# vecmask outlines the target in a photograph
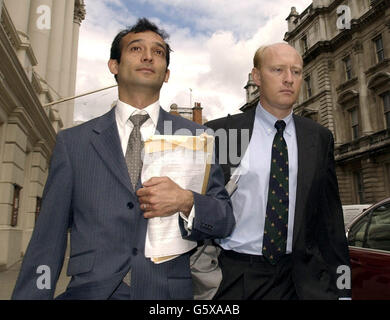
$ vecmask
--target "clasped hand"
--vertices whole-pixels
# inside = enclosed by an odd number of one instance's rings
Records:
[[[181,212],[187,216],[188,216],[192,208],[194,200],[192,191],[183,189],[168,177],[152,177],[152,178],[143,183],[143,187],[137,190],[136,194],[139,200],[141,210],[144,211],[144,218],[162,217],[171,215],[177,212]]]

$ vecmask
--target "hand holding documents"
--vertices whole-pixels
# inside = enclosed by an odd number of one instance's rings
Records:
[[[182,188],[193,191],[198,193],[205,194],[207,187],[214,146],[214,137],[206,134],[198,136],[156,135],[149,138],[144,144],[144,149],[145,153],[143,161],[143,166],[141,176],[141,181],[144,182],[153,177],[160,177],[164,176],[168,177]],[[161,263],[173,259],[179,255],[189,251],[198,245],[196,242],[183,239],[181,233],[179,226],[179,212],[167,217],[158,217],[149,219],[148,224],[145,245],[145,256],[149,258],[156,263]]]

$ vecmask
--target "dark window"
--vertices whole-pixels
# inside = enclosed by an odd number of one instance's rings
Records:
[[[15,184],[14,187],[14,192],[13,203],[11,219],[11,225],[12,227],[16,227],[17,226],[19,210],[20,198],[20,191],[23,188]]]
[[[307,98],[310,98],[312,95],[311,80],[310,76],[308,76],[304,79],[306,87]]]
[[[390,251],[390,204],[386,204],[379,207],[372,211],[368,226],[365,247],[373,249],[381,250]]]
[[[383,104],[385,120],[386,122],[386,128],[390,129],[390,91],[388,91],[381,95],[381,96]]]
[[[352,109],[351,108],[350,113],[351,121],[352,135],[352,139],[357,139],[359,136],[359,123],[358,110],[356,107]]]
[[[348,244],[351,246],[362,247],[380,250],[390,251],[390,204],[387,203],[372,210],[366,214],[352,226],[348,234]]]
[[[357,200],[359,204],[363,204],[365,202],[364,197],[364,188],[363,179],[362,175],[360,171],[357,171],[353,173],[354,179],[355,189],[357,193]]]
[[[348,56],[343,59],[345,70],[346,76],[346,80],[348,80],[352,79],[352,65],[351,58],[352,57]]]
[[[305,36],[301,38],[301,43],[303,52],[305,52],[309,49],[308,48],[307,36]]]
[[[35,221],[36,221],[39,215],[41,207],[42,199],[41,197],[37,197],[36,200],[36,204],[35,217]]]
[[[353,246],[359,247],[363,247],[365,243],[365,239],[367,227],[369,219],[369,214],[366,214],[352,226],[348,233],[348,245]]]
[[[375,44],[375,46],[377,61],[378,63],[383,61],[384,59],[384,54],[383,43],[382,36],[379,36],[373,40]]]

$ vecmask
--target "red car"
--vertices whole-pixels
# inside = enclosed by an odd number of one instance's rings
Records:
[[[352,271],[352,299],[363,299],[367,300],[371,299],[390,300],[390,198],[388,198],[370,207],[353,220],[347,229],[347,234]]]

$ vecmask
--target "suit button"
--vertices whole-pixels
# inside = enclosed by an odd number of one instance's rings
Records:
[[[133,248],[132,253],[135,257],[136,256],[138,252],[138,249],[137,248]]]
[[[133,209],[134,208],[134,204],[132,202],[128,202],[127,205],[128,209]]]

